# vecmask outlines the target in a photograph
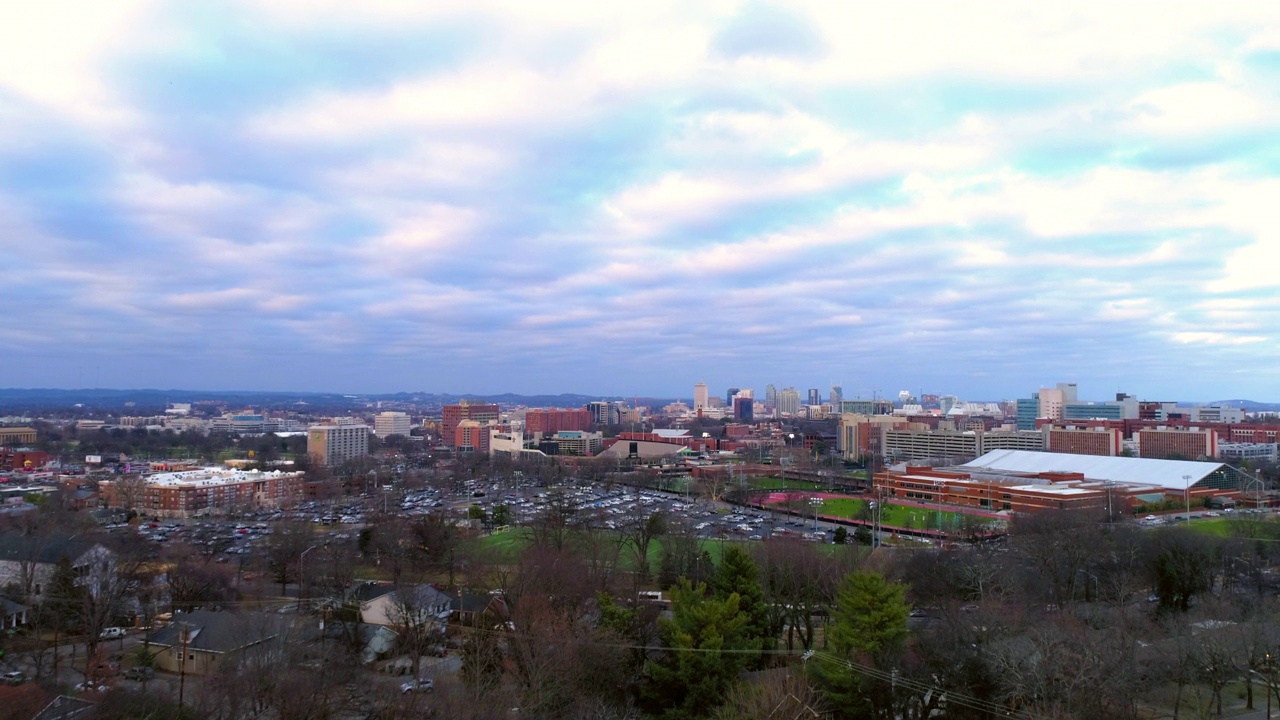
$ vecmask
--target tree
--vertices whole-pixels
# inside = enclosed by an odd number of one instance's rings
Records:
[[[229,601],[235,599],[236,592],[233,586],[234,574],[228,566],[209,562],[207,558],[186,554],[179,559],[167,573],[168,588],[172,606],[175,611],[190,611],[207,604]]]
[[[653,710],[665,710],[663,717],[674,719],[702,717],[723,701],[726,692],[744,666],[751,640],[748,634],[749,617],[739,609],[739,598],[735,593],[724,599],[709,597],[705,583],[695,586],[684,578],[671,591],[671,618],[661,620],[659,627],[665,650],[659,658],[649,663],[648,668],[652,681],[646,692],[646,700]]]
[[[422,656],[429,653],[433,647],[444,641],[444,628],[437,615],[436,605],[441,602],[441,594],[429,585],[423,584],[417,586],[397,588],[391,595],[388,617],[397,635],[397,644],[401,651],[409,655],[413,664],[413,677],[419,677]]]
[[[1164,529],[1150,538],[1149,565],[1161,610],[1187,611],[1194,596],[1209,589],[1212,582],[1212,555],[1206,547],[1206,538],[1197,533],[1194,537],[1188,529]]]
[[[281,585],[281,595],[286,594],[287,584],[297,579],[302,554],[308,548],[311,537],[309,527],[301,522],[292,524],[278,524],[267,542],[265,559],[274,581]]]
[[[715,598],[725,600],[734,595],[739,597],[739,610],[749,618],[744,633],[748,640],[748,644],[760,649],[761,653],[771,650],[777,641],[770,622],[770,608],[765,601],[759,567],[744,548],[736,544],[725,548],[720,566],[709,583]],[[757,664],[765,657],[761,654],[754,659],[752,664]]]
[[[505,504],[500,504],[493,506],[491,513],[491,522],[493,527],[502,528],[500,527],[509,526],[512,522],[512,514],[509,506]]]
[[[682,521],[669,524],[660,553],[659,584],[664,588],[674,586],[680,578],[687,578],[696,583],[708,580],[713,574],[715,569],[709,553],[702,549],[701,540],[686,521]]]
[[[881,574],[871,571],[858,571],[847,575],[838,591],[828,636],[833,652],[832,656],[823,656],[815,666],[817,677],[834,706],[849,708],[853,713],[862,708],[869,717],[888,718],[892,715],[893,697],[891,686],[862,668],[867,666],[880,673],[892,671],[896,657],[908,635],[909,608],[905,600],[905,586],[890,582]]]
[[[530,524],[534,544],[551,546],[556,551],[564,550],[573,527],[576,523],[578,508],[577,503],[569,496],[560,490],[549,494],[545,508]]]
[[[833,538],[833,542],[836,544],[843,545],[848,542],[848,531],[845,526],[841,525],[834,531]]]
[[[762,571],[765,600],[770,619],[770,637],[776,637],[785,630],[788,650],[793,649],[797,641],[804,650],[813,649],[817,628],[816,617],[823,615],[833,600],[836,588],[843,573],[836,560],[821,552],[815,544],[789,539],[777,539],[758,544],[756,557]]]
[[[906,586],[891,582],[879,573],[872,571],[858,571],[849,574],[842,583],[836,595],[832,626],[830,630],[831,642],[836,651],[850,657],[865,655],[873,659],[882,659],[899,649],[908,634],[907,623],[910,609],[905,600]]]
[[[651,575],[649,555],[650,548],[653,541],[667,532],[667,525],[665,513],[660,510],[646,514],[640,513],[629,518],[623,530],[627,544],[631,548],[634,558],[636,567],[640,574],[641,581],[647,581]],[[636,509],[643,509],[643,505],[636,503]]]

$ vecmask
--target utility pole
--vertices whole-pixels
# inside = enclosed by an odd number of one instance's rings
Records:
[[[182,653],[179,659],[180,676],[179,703],[180,709],[184,703],[185,683],[185,664],[187,659],[188,647],[190,640],[190,627],[184,624],[181,629],[180,636],[182,643]]]

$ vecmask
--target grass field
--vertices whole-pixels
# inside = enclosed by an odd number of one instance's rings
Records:
[[[487,552],[494,562],[514,564],[519,560],[519,555],[532,543],[532,536],[528,528],[514,528],[509,530],[490,535],[473,538],[466,541],[468,550]],[[753,543],[752,541],[732,539],[702,539],[700,543],[701,549],[707,552],[714,563],[720,564],[725,548],[736,544]],[[651,570],[656,572],[660,561],[663,543],[661,536],[651,543],[648,555]],[[859,552],[858,548],[851,544],[846,546],[832,545],[818,545],[819,550],[829,556],[841,553]],[[627,570],[635,570],[634,555],[626,548],[620,560],[620,566]]]
[[[944,530],[959,527],[961,514],[953,511],[940,511],[894,505],[888,505],[882,510],[881,521],[884,525],[897,527],[921,529],[937,529],[940,521]],[[830,498],[823,501],[819,513],[834,517],[857,518],[866,501],[855,498]]]
[[[1190,523],[1190,527],[1195,530],[1220,537],[1244,537],[1258,539],[1275,539],[1280,538],[1280,521],[1270,516],[1252,515],[1243,515],[1238,517],[1224,517],[1201,519],[1193,519]]]

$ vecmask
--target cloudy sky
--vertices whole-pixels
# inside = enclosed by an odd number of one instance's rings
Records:
[[[1269,2],[1166,3],[722,2],[364,2],[308,0],[149,3],[39,0],[0,3],[0,386],[483,392],[692,395],[692,384],[821,387],[840,381],[848,397],[922,390],[978,399],[1013,398],[1055,381],[1076,381],[1091,400],[1125,389],[1147,399],[1280,398],[1280,8]]]

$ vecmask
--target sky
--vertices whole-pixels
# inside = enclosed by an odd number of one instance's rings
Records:
[[[259,1],[99,2],[44,0],[0,5],[0,386],[649,395],[691,397],[694,382],[747,388],[843,386],[846,398],[936,391],[975,400],[1019,397],[1056,382],[1078,382],[1082,398],[1107,399],[1120,390],[1151,400],[1280,399],[1280,5],[1274,3],[716,2]]]

